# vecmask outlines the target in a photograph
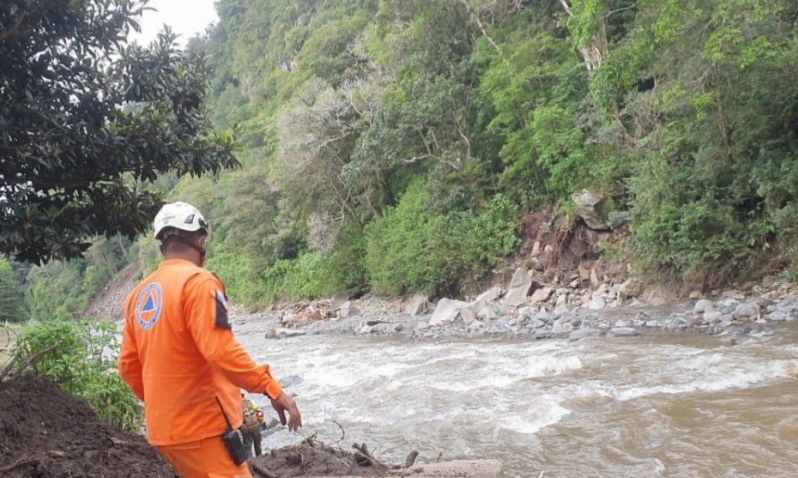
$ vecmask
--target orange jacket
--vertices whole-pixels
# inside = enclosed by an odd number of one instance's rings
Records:
[[[195,441],[222,434],[227,426],[216,398],[220,401],[233,428],[241,427],[243,414],[240,389],[276,398],[282,391],[280,384],[270,375],[269,365],[257,365],[234,337],[227,318],[227,305],[223,285],[212,273],[185,260],[164,260],[156,270],[136,287],[126,300],[124,329],[119,364],[120,375],[144,404],[148,441],[154,445],[173,445]]]

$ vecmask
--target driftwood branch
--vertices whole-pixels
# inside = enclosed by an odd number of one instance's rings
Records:
[[[279,478],[278,475],[269,470],[263,466],[257,463],[250,461],[249,466],[258,474],[263,476],[267,478]]]
[[[19,359],[20,358],[19,354],[14,354],[7,365],[0,372],[0,382],[2,382],[5,378],[8,375],[15,364]]]
[[[367,446],[365,443],[359,444],[356,443],[351,446],[360,452],[355,454],[356,458],[361,458],[361,461],[364,460],[369,462],[374,467],[387,470],[389,467],[381,462],[377,460],[373,457],[369,451]]]
[[[409,468],[413,466],[417,457],[419,453],[417,450],[412,450],[407,457],[406,460],[404,467]]]
[[[4,475],[4,474],[13,470],[21,466],[38,461],[41,458],[34,456],[28,456],[26,457],[22,457],[17,460],[9,465],[0,468],[0,475]]]
[[[21,373],[31,366],[45,354],[57,348],[61,345],[61,341],[56,343],[44,349],[38,351],[29,357],[26,361],[20,368],[17,373]],[[0,373],[0,382],[4,380],[6,376],[10,374],[14,364],[20,357],[16,353],[10,362]]]
[[[342,437],[338,440],[336,441],[336,445],[337,444],[345,438],[345,430],[343,426],[338,422],[335,420],[330,420],[334,423],[340,428],[342,433]]]

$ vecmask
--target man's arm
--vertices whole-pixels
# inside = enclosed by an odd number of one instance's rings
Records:
[[[144,398],[143,376],[142,371],[143,367],[139,357],[136,341],[132,329],[133,326],[130,321],[126,321],[124,327],[119,360],[118,365],[120,377],[131,389],[136,396],[143,402]]]
[[[209,274],[199,274],[187,282],[184,291],[184,309],[187,325],[200,351],[208,362],[212,364],[235,385],[253,393],[263,393],[275,400],[282,392],[282,388],[278,381],[272,377],[269,366],[265,364],[257,364],[234,337],[228,320],[226,299],[223,287],[219,281]]]
[[[263,393],[268,396],[283,425],[287,425],[291,432],[302,426],[301,414],[294,400],[285,393],[278,381],[271,376],[269,366],[265,364],[257,365],[235,338],[228,320],[227,311],[227,302],[223,287],[216,277],[201,274],[188,281],[184,290],[184,312],[188,327],[201,353],[212,364],[235,385],[252,393]]]

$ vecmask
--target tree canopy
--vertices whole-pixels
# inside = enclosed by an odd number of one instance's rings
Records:
[[[0,252],[35,263],[81,256],[94,236],[122,234],[132,238],[149,227],[151,217],[161,201],[160,192],[147,185],[167,170],[195,176],[237,166],[232,135],[229,131],[214,132],[202,102],[209,85],[210,73],[203,55],[177,49],[174,35],[166,30],[148,47],[125,44],[128,31],[138,28],[137,20],[148,0],[11,0],[0,3],[0,130]]]

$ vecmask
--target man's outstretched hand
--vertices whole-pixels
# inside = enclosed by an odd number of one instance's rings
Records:
[[[278,414],[281,424],[286,425],[290,431],[295,431],[302,426],[302,421],[300,412],[294,400],[283,391],[276,399],[271,399],[271,404],[272,406]],[[286,417],[286,412],[288,412],[288,420]]]

